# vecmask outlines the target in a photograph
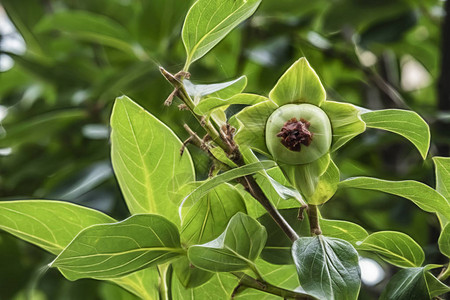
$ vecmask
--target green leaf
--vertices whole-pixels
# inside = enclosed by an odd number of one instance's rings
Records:
[[[368,236],[363,242],[358,245],[357,249],[372,252],[378,254],[382,259],[391,264],[400,267],[416,267],[421,266],[424,261],[425,255],[421,247],[409,236],[401,232],[387,231],[382,231],[380,232],[376,232]]]
[[[441,233],[438,241],[440,252],[450,258],[450,223],[449,222],[444,228]]]
[[[267,100],[267,98],[259,95],[253,94],[247,94],[239,94],[235,95],[230,98],[218,98],[214,97],[205,99],[199,102],[199,104],[195,107],[194,111],[198,114],[204,115],[209,113],[214,110],[221,107],[226,106],[233,104],[254,105],[263,102]]]
[[[380,129],[390,131],[400,135],[412,142],[419,151],[423,159],[426,158],[430,144],[430,131],[427,123],[416,113],[412,111],[392,109],[384,110],[366,112],[361,115],[362,120],[365,122],[367,127]]]
[[[194,205],[187,206],[182,212],[181,238],[184,244],[191,245],[205,243],[218,237],[225,229],[232,216],[239,212],[246,212],[245,203],[240,193],[232,186],[228,184],[221,184],[208,192],[206,195],[195,201]]]
[[[195,103],[198,103],[199,100],[207,96],[213,98],[226,99],[231,97],[242,92],[247,84],[247,76],[242,76],[234,80],[226,82],[213,84],[194,84],[188,80],[183,80],[183,83],[189,95],[193,98]]]
[[[292,254],[297,270],[301,287],[308,293],[320,299],[333,299],[337,300],[344,299],[346,300],[357,299],[360,287],[360,271],[358,261],[358,254],[351,244],[343,240],[334,238],[329,238],[321,235],[314,237],[302,237],[295,241],[292,248]]]
[[[272,168],[276,166],[276,163],[272,161],[262,161],[258,162],[249,164],[236,168],[232,169],[210,179],[203,182],[193,191],[189,195],[185,197],[180,205],[179,211],[181,217],[181,213],[184,206],[189,206],[194,204],[211,190],[216,187],[223,183],[225,183],[237,178],[252,174],[262,170]]]
[[[126,96],[122,96],[116,100],[111,118],[112,131],[111,136],[112,149],[111,155],[114,171],[131,214],[146,213],[159,213],[178,225],[180,221],[177,215],[177,204],[182,197],[178,194],[180,187],[195,179],[193,165],[189,152],[185,151],[182,157],[178,154],[182,144],[181,142],[169,128]]]
[[[76,122],[87,118],[86,112],[78,109],[71,109],[69,110],[64,110],[52,112],[41,115],[24,120],[13,125],[4,124],[6,131],[6,135],[2,136],[0,134],[0,148],[6,147],[10,147],[14,148],[26,143],[42,142],[52,138],[58,132],[66,128],[67,126]],[[54,126],[56,122],[59,126]]]
[[[60,253],[81,230],[93,225],[105,223],[115,222],[115,220],[101,212],[67,202],[46,200],[18,200],[16,201],[0,201],[0,229],[10,233],[51,253],[56,255]]]
[[[427,267],[403,269],[394,275],[389,282],[381,295],[380,300],[399,300],[422,299],[431,299],[431,298],[445,293],[450,291],[450,288],[444,285],[431,274],[428,270],[436,266],[425,266]]]
[[[450,157],[432,157],[433,161],[435,165],[436,185],[436,190],[448,200],[446,201],[450,201]]]
[[[265,244],[267,238],[267,234],[265,228],[252,218],[242,213],[237,213],[230,221],[225,231],[216,239],[208,243],[202,245],[192,246],[188,249],[188,257],[192,264],[199,268],[215,272],[223,272],[236,271],[255,267],[253,262],[259,256]]]
[[[336,192],[340,178],[340,174],[339,170],[335,164],[331,159],[330,162],[325,172],[319,177],[317,185],[313,194],[307,198],[309,204],[319,205],[328,201],[332,197],[333,197]]]
[[[241,147],[246,146],[259,152],[269,157],[271,157],[267,148],[265,140],[265,128],[267,120],[269,117],[278,106],[271,101],[265,101],[252,106],[250,106],[245,108],[232,118],[230,122],[234,127],[239,128],[235,136],[235,140]]]
[[[267,242],[261,254],[261,258],[268,262],[278,265],[293,264],[291,252],[292,242],[280,228],[268,213],[266,213],[257,219],[266,229],[267,233]],[[304,218],[303,220],[299,220],[299,209],[289,209],[285,210],[278,210],[284,218],[299,235],[300,236],[306,236],[310,235],[310,231],[308,218]]]
[[[173,276],[172,287],[172,296],[174,300],[187,300],[210,299],[230,299],[234,289],[238,283],[238,279],[235,277],[227,273],[216,273],[209,281],[202,285],[194,288],[185,288],[177,278]]]
[[[359,242],[363,241],[368,235],[367,231],[364,228],[357,224],[346,221],[336,220],[320,219],[320,225],[323,235],[326,236],[342,239],[350,243],[354,246]]]
[[[315,71],[310,66],[308,61],[303,57],[298,60],[283,74],[269,94],[270,99],[280,106],[289,103],[308,103],[320,106],[326,98],[326,93]]]
[[[75,238],[58,256],[51,264],[52,267],[58,267],[65,277],[70,280],[85,278],[107,279],[122,276],[141,269],[170,260],[183,254],[185,250],[181,249],[180,239],[177,227],[172,223],[160,215],[135,215],[118,223],[96,225],[89,227],[78,234]]]
[[[197,60],[203,56],[213,48],[217,44],[235,27],[240,23],[252,15],[260,4],[261,0],[198,0],[193,4],[188,13],[185,20],[182,31],[182,39],[186,50],[187,56],[186,62],[184,70],[187,71],[191,63]]]
[[[326,101],[322,103],[321,107],[325,112],[329,118],[331,123],[332,129],[332,135],[333,133],[331,152],[335,151],[338,149],[354,137],[365,131],[366,125],[361,119],[360,115],[360,111],[354,106],[350,104],[331,101]]]
[[[438,213],[445,217],[444,224],[450,219],[450,206],[447,200],[435,190],[425,184],[415,181],[410,180],[402,181],[390,181],[367,177],[354,177],[340,182],[338,187],[350,188],[354,188],[380,191],[402,197],[412,201],[420,208],[425,211],[434,213]]]
[[[176,274],[178,279],[185,288],[194,288],[199,286],[209,281],[214,275],[214,273],[200,269],[192,265],[189,261],[187,257],[183,257],[172,263],[174,271]]]
[[[36,25],[36,32],[46,32],[52,30],[60,30],[80,39],[113,47],[142,59],[147,57],[141,46],[130,40],[130,33],[121,24],[106,16],[85,11],[61,11],[53,14],[47,15]]]
[[[237,168],[238,166],[232,160],[227,157],[227,155],[223,149],[219,147],[213,147],[215,148],[210,148],[209,150],[214,157],[215,158],[226,165],[227,165],[233,168]]]
[[[317,198],[312,198],[318,186],[319,181],[321,176],[326,172],[331,161],[329,152],[320,158],[308,164],[294,165],[283,164],[279,163],[279,165],[286,177],[295,188],[302,193],[302,194],[306,199],[309,203],[310,198],[317,201]],[[326,180],[335,178],[336,169],[332,169],[330,173],[326,175]],[[329,190],[328,187],[325,191]]]
[[[119,278],[111,279],[107,280],[118,285],[132,293],[142,299],[149,300],[158,299],[159,295],[158,284],[159,286],[160,277],[158,271],[156,267],[151,267],[130,274]]]

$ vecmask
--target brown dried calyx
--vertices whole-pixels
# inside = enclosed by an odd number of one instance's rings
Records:
[[[302,118],[298,122],[296,118],[292,118],[285,123],[281,130],[277,135],[277,137],[281,137],[281,143],[287,148],[292,151],[301,152],[301,145],[309,146],[311,144],[313,135],[314,134],[309,131],[310,123]]]

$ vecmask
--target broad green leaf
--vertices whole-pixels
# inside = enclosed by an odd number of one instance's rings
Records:
[[[292,248],[292,254],[297,270],[301,287],[308,293],[320,299],[338,300],[343,299],[348,300],[357,299],[360,287],[360,271],[358,261],[358,254],[351,244],[346,241],[339,239],[325,237],[321,235],[314,237],[302,237],[295,241]]]
[[[105,223],[115,222],[115,220],[101,212],[67,202],[46,200],[18,200],[16,201],[0,201],[0,229],[4,230],[51,253],[56,255],[60,253],[81,230],[93,225]]]
[[[322,103],[321,107],[325,112],[329,118],[331,123],[332,129],[332,135],[333,133],[331,152],[335,151],[338,149],[354,137],[365,131],[366,125],[361,119],[360,115],[360,111],[354,106],[350,104],[331,101],[326,101]]]
[[[448,257],[450,257],[450,223],[443,228],[438,241],[439,245],[440,252]]]
[[[82,278],[108,279],[125,275],[169,260],[184,254],[184,250],[181,248],[180,239],[177,227],[172,223],[160,215],[135,215],[118,223],[96,225],[89,227],[78,234],[75,238],[58,256],[51,264],[52,267],[58,267],[65,277],[70,280],[76,280]]]
[[[364,239],[368,237],[368,233],[364,228],[357,224],[346,221],[324,219],[320,219],[320,225],[323,235],[326,236],[342,239],[350,243],[354,246],[359,242],[363,241]]]
[[[423,159],[425,159],[427,155],[430,143],[430,131],[427,123],[416,113],[412,111],[392,109],[384,110],[366,112],[361,115],[362,120],[365,122],[367,127],[380,129],[390,131],[400,135],[412,142],[419,151]]]
[[[177,215],[177,204],[182,196],[178,194],[180,187],[189,182],[194,180],[194,173],[193,164],[189,152],[185,151],[182,157],[179,153],[182,143],[169,128],[126,96],[118,97],[113,109],[111,120],[112,131],[111,136],[112,149],[111,154],[113,168],[128,207],[132,214],[145,213],[159,213],[178,225],[180,221]]]
[[[182,31],[182,39],[186,50],[187,56],[186,62],[184,70],[187,71],[191,63],[197,60],[203,56],[208,52],[218,43],[234,28],[240,23],[252,15],[259,5],[262,0],[198,0],[193,4],[188,13],[185,20]]]
[[[211,279],[214,275],[214,273],[197,268],[190,263],[187,257],[183,257],[172,263],[174,271],[176,274],[178,279],[185,288],[194,288],[203,284]]]
[[[172,284],[172,296],[174,300],[187,300],[210,299],[230,299],[234,289],[238,283],[238,279],[234,276],[230,274],[226,273],[216,273],[209,281],[202,285],[194,288],[185,288],[174,274]]]
[[[223,272],[236,271],[254,267],[254,262],[261,252],[265,244],[267,238],[267,234],[265,228],[252,218],[242,213],[237,213],[230,221],[224,232],[216,239],[208,243],[202,245],[192,246],[188,249],[188,256],[191,263],[199,268],[215,272]]]
[[[322,204],[326,202],[333,197],[336,192],[340,178],[340,174],[339,170],[335,164],[331,159],[330,162],[325,172],[319,177],[317,185],[313,194],[307,198],[308,203],[316,205]]]
[[[77,109],[72,109],[68,110],[65,110],[47,113],[42,115],[30,118],[17,123],[13,125],[4,124],[7,133],[4,136],[0,135],[0,148],[9,147],[14,148],[26,143],[40,142],[48,140],[52,138],[54,134],[62,130],[67,126],[81,120],[86,119],[87,116],[85,111]],[[59,126],[54,126],[56,122]]]
[[[428,270],[435,267],[433,266],[426,266],[426,267],[402,269],[392,277],[381,295],[380,300],[399,300],[422,299],[431,299],[431,298],[445,293],[450,291],[450,288],[443,284],[431,274]]]
[[[246,212],[245,203],[240,193],[232,186],[228,184],[221,184],[208,192],[207,194],[196,201],[194,205],[191,205],[182,210],[181,223],[181,238],[183,243],[189,245],[206,243],[218,237],[225,229],[230,219],[238,212]]]
[[[326,93],[316,72],[312,69],[305,57],[298,60],[283,74],[269,94],[269,98],[280,106],[289,103],[308,103],[320,106],[326,98]]]
[[[179,207],[180,217],[182,214],[182,210],[185,205],[188,206],[195,204],[200,199],[208,193],[209,191],[223,183],[225,183],[237,178],[252,174],[265,169],[269,169],[275,167],[276,163],[272,161],[263,161],[249,164],[236,168],[232,169],[210,179],[205,181],[198,186],[195,190],[185,197]]]
[[[229,121],[232,125],[238,128],[238,130],[235,136],[235,140],[241,147],[246,146],[259,152],[269,157],[270,155],[265,142],[265,128],[267,120],[269,117],[278,106],[271,101],[265,101],[258,104],[245,108],[241,111],[233,118]],[[237,121],[234,124],[233,121]]]
[[[267,101],[267,98],[259,95],[253,94],[248,94],[242,93],[244,94],[239,94],[235,95],[230,98],[219,98],[213,97],[202,100],[199,103],[195,108],[194,111],[198,114],[204,115],[207,114],[215,109],[233,104],[254,105],[262,102]]]
[[[391,264],[400,267],[417,267],[421,266],[425,259],[425,255],[421,247],[409,236],[401,232],[387,231],[383,231],[379,232],[376,232],[370,235],[356,247],[357,249],[372,252],[378,254],[382,259]]]
[[[292,242],[280,228],[268,213],[267,213],[258,218],[258,221],[266,228],[267,234],[267,241],[261,254],[261,258],[270,263],[278,265],[293,264],[291,252]],[[299,209],[289,209],[285,210],[278,210],[281,214],[299,236],[310,236],[310,231],[308,218],[304,218],[303,220],[299,220]]]
[[[227,99],[233,96],[242,92],[247,84],[247,76],[242,76],[234,80],[226,82],[213,84],[194,84],[188,80],[182,80],[188,94],[195,100],[193,101],[197,104],[203,98],[207,96],[212,98]]]
[[[279,165],[286,177],[295,188],[302,193],[302,194],[306,199],[309,203],[310,198],[317,201],[317,199],[311,198],[314,194],[318,186],[319,181],[321,176],[326,172],[331,160],[329,152],[317,160],[307,164],[298,165],[294,165],[280,164]],[[329,175],[331,179],[335,177],[335,170],[332,170]],[[329,188],[326,188],[325,191],[329,190]]]
[[[354,188],[380,191],[402,197],[412,201],[421,209],[428,212],[437,213],[443,217],[444,225],[450,218],[450,206],[447,200],[435,190],[425,184],[415,181],[410,180],[402,181],[390,181],[367,177],[355,177],[339,182],[339,188]]]
[[[450,201],[450,157],[432,157],[433,161],[435,165],[436,185],[436,190],[442,195],[449,201]]]
[[[156,267],[151,267],[130,274],[122,277],[108,280],[118,285],[144,300],[151,300],[158,299],[159,295],[159,289],[158,289],[160,278],[158,271]]]
[[[46,32],[52,30],[60,30],[70,34],[77,38],[91,42],[99,43],[105,45],[115,48],[135,56],[141,59],[148,58],[141,46],[134,42],[130,38],[130,33],[123,26],[107,16],[85,11],[75,11],[62,11],[52,14],[46,15],[39,23],[36,27],[37,32]]]

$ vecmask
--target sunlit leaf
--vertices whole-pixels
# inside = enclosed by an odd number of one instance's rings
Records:
[[[439,248],[442,254],[447,255],[445,256],[450,257],[450,224],[447,224],[443,229],[441,233],[438,241],[439,245]]]
[[[331,237],[345,240],[355,246],[358,244],[356,243],[363,241],[368,235],[367,231],[364,228],[357,224],[346,221],[338,220],[320,219],[320,225],[323,235]]]
[[[252,105],[257,104],[263,102],[267,100],[267,98],[259,95],[253,94],[237,94],[229,98],[217,98],[213,97],[204,99],[195,107],[194,111],[199,114],[206,114],[210,112],[215,109],[233,104]]]
[[[196,103],[202,98],[207,96],[213,98],[226,99],[231,97],[242,92],[247,84],[247,76],[242,76],[231,81],[221,83],[209,84],[195,84],[188,80],[183,80],[183,83],[189,95],[193,98],[195,103]]]

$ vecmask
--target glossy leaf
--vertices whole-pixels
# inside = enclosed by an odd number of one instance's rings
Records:
[[[186,50],[187,56],[186,62],[184,70],[188,70],[190,64],[203,56],[213,48],[218,43],[234,28],[240,23],[252,15],[259,5],[262,0],[197,0],[190,9],[186,17],[182,31],[182,39]]]
[[[450,257],[450,224],[447,224],[443,229],[441,233],[438,241],[440,252],[448,257]]]
[[[338,220],[320,219],[320,225],[323,235],[325,236],[342,239],[350,243],[354,246],[359,242],[363,241],[364,239],[368,237],[368,233],[364,228],[357,224],[346,221]]]
[[[367,127],[380,129],[390,131],[400,135],[412,142],[419,151],[423,159],[425,159],[427,155],[430,143],[430,131],[427,123],[416,113],[412,111],[392,109],[384,110],[366,112],[361,115],[362,120],[365,122]]]
[[[238,279],[232,275],[227,273],[216,273],[209,281],[204,284],[194,288],[185,288],[177,278],[173,276],[172,287],[172,296],[174,300],[186,300],[209,299],[230,299],[234,289],[238,283]]]
[[[189,261],[187,257],[183,257],[172,263],[174,271],[176,274],[178,279],[182,285],[186,288],[194,288],[199,286],[209,281],[215,274],[211,272],[200,269],[192,265]]]
[[[49,15],[42,19],[36,27],[37,32],[44,32],[52,30],[59,30],[73,35],[78,38],[92,42],[99,43],[118,49],[136,56],[142,59],[147,58],[141,47],[130,39],[130,33],[119,23],[108,17],[90,12],[84,11],[61,11],[56,13]]]
[[[158,271],[156,267],[151,267],[130,274],[119,278],[109,279],[107,280],[118,285],[132,293],[142,299],[149,300],[157,299],[159,296],[158,284],[159,286],[160,277]]]
[[[292,248],[292,254],[297,270],[301,287],[308,293],[320,299],[334,299],[338,300],[343,299],[348,300],[357,299],[360,287],[360,271],[358,261],[358,254],[351,244],[345,241],[340,239],[324,237],[320,235],[315,237],[302,237],[295,241]]]
[[[19,200],[17,201],[0,201],[0,229],[4,230],[53,254],[59,254],[80,231],[90,226],[98,224],[116,222],[112,218],[98,211],[94,210],[68,202],[45,200]]]
[[[325,172],[319,177],[317,185],[313,194],[307,197],[308,203],[316,205],[322,204],[326,202],[333,197],[337,190],[340,178],[340,174],[339,170],[334,162],[331,159]]]
[[[237,213],[230,221],[225,231],[216,239],[208,243],[202,245],[192,246],[188,249],[188,256],[191,263],[199,268],[215,272],[223,272],[243,270],[253,266],[253,262],[260,254],[265,244],[267,238],[267,234],[265,228],[252,218],[242,213]]]
[[[242,76],[234,80],[226,82],[213,84],[194,84],[188,80],[183,80],[183,83],[189,95],[193,98],[196,104],[201,98],[208,96],[213,98],[226,99],[231,97],[242,92],[247,84],[247,76]]]
[[[229,221],[236,213],[241,212],[246,213],[245,203],[240,193],[232,186],[228,184],[221,184],[208,192],[207,194],[196,201],[194,205],[188,206],[182,210],[181,238],[184,244],[190,245],[206,243],[218,237],[225,229]]]
[[[109,224],[94,225],[80,232],[76,237],[58,256],[51,264],[52,268],[57,266],[68,280],[76,280],[82,278],[93,278],[102,279],[119,277],[144,268],[167,261],[178,256],[183,255],[184,251],[181,247],[178,230],[174,224],[159,215],[135,215],[121,222]]]
[[[438,213],[444,217],[446,221],[450,219],[450,206],[448,201],[440,194],[435,190],[425,184],[415,181],[408,180],[406,181],[390,181],[367,177],[354,177],[340,182],[338,187],[349,188],[354,188],[380,191],[402,197],[412,201],[420,208],[425,211],[434,213]]]
[[[211,190],[216,187],[223,183],[225,183],[237,178],[252,174],[265,169],[269,169],[275,167],[276,163],[272,161],[263,161],[249,164],[236,168],[232,169],[212,178],[207,180],[202,183],[193,191],[187,196],[183,200],[179,208],[180,216],[182,215],[181,212],[184,206],[189,206],[194,204]]]
[[[267,120],[272,113],[278,106],[271,101],[267,101],[245,108],[234,117],[235,125],[231,119],[229,123],[238,128],[235,138],[236,142],[241,146],[246,146],[270,157],[270,155],[265,142],[265,128]]]
[[[436,185],[436,190],[442,195],[449,201],[450,201],[450,157],[432,157],[433,161],[435,165]]]
[[[195,107],[194,111],[199,114],[205,115],[215,109],[233,104],[254,105],[263,102],[267,100],[267,98],[259,95],[253,94],[247,94],[237,94],[229,98],[219,98],[213,97],[204,99]]]
[[[292,256],[291,254],[292,242],[275,222],[268,213],[267,213],[258,218],[258,221],[266,228],[267,234],[267,242],[261,254],[261,258],[270,263],[278,265],[293,264]],[[308,218],[304,218],[303,220],[299,220],[299,209],[289,209],[285,210],[279,210],[281,214],[299,236],[310,236],[310,231]]]
[[[179,188],[186,183],[194,180],[193,164],[189,152],[185,151],[182,157],[178,154],[182,144],[181,142],[169,128],[126,96],[117,98],[111,118],[112,133],[111,138],[112,147],[111,154],[113,168],[128,207],[132,214],[143,213],[159,213],[175,223],[180,224],[177,215],[177,202],[182,198],[178,194]]]
[[[331,101],[326,101],[322,103],[321,107],[325,112],[329,118],[331,123],[332,131],[333,135],[332,142],[331,151],[335,151],[341,147],[350,140],[361,133],[365,131],[366,125],[361,119],[360,115],[360,111],[354,106],[350,104]]]
[[[280,106],[289,103],[308,103],[320,106],[326,97],[326,93],[316,72],[312,69],[305,57],[298,60],[283,74],[269,94],[269,98]]]
[[[377,254],[384,260],[393,265],[400,267],[416,267],[421,266],[424,261],[425,255],[421,247],[410,237],[404,233],[391,231],[382,231],[380,232],[376,232],[368,236],[363,242],[358,245],[357,249],[372,252]]]
[[[431,298],[448,292],[450,289],[436,279],[428,270],[435,266],[425,266],[427,267],[415,268],[410,268],[401,270],[393,276],[381,295],[380,300],[399,300],[422,299],[431,299]]]

